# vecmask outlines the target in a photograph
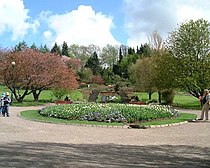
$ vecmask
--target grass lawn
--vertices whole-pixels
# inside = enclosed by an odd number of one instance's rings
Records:
[[[199,100],[191,95],[187,94],[183,92],[177,92],[174,99],[174,105],[172,106],[188,109],[201,109],[199,102]],[[41,105],[47,102],[54,102],[56,99],[56,97],[54,97],[51,90],[44,90],[46,91],[42,91],[39,98],[39,102],[35,102],[34,103],[32,94],[26,96],[23,103],[19,103],[16,101],[14,101],[12,105],[15,106],[32,106]],[[70,99],[74,101],[85,101],[85,95],[83,95],[81,91],[79,89],[77,90],[72,91],[68,94]],[[140,100],[147,101],[148,101],[148,94],[146,93],[134,93],[139,96]],[[10,92],[10,91],[7,87],[0,85],[0,91],[1,93],[6,92]],[[156,92],[152,94],[152,99],[157,100],[158,100],[158,96],[157,92]],[[65,97],[64,95],[63,99]],[[101,100],[100,97],[99,100]]]
[[[174,98],[173,106],[178,107],[184,108],[187,109],[201,109],[199,100],[195,97],[192,96],[192,95],[185,93],[181,92],[177,92]],[[136,93],[136,95],[138,95],[140,99],[141,100],[148,101],[148,94],[146,93]],[[152,100],[158,100],[158,93],[156,92],[152,94]]]
[[[186,121],[191,121],[197,118],[197,115],[196,114],[180,113],[180,116],[176,118],[172,119],[159,120],[155,121],[146,122],[140,123],[141,126],[145,126],[158,125],[170,124],[183,122]]]
[[[39,114],[37,110],[29,110],[21,112],[21,116],[28,119],[42,122],[46,122],[58,124],[76,124],[93,125],[98,125],[115,126],[122,126],[125,124],[121,123],[111,123],[99,122],[89,121],[85,121],[73,120],[61,119],[50,117],[45,117]]]
[[[23,102],[21,103],[20,103],[16,101],[14,101],[12,105],[14,106],[18,106],[22,107],[27,106],[35,106],[42,105],[48,102],[54,102],[56,99],[56,97],[54,97],[51,90],[44,90],[46,91],[42,91],[40,95],[39,100],[38,102],[33,101],[33,98],[32,94],[26,96]],[[83,94],[78,90],[74,90],[69,93],[69,98],[74,101],[79,101],[83,100]]]
[[[122,126],[126,124],[121,123],[109,123],[101,122],[87,121],[71,120],[61,119],[49,117],[45,117],[39,114],[37,110],[27,110],[29,111],[25,111],[21,112],[21,116],[28,119],[36,121],[53,123],[58,124],[77,124],[92,125],[96,125],[113,126]],[[159,120],[155,121],[145,122],[139,124],[142,126],[160,125],[166,124],[179,123],[179,122],[190,121],[196,118],[197,117],[195,114],[181,113],[180,112],[180,116],[176,118],[172,119]]]

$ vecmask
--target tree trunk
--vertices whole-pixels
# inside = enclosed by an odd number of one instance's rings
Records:
[[[18,103],[22,103],[24,98],[23,96],[15,96],[15,100],[16,99]]]
[[[41,92],[41,89],[40,91],[39,89],[37,94],[36,90],[32,91],[32,92],[34,99],[34,101],[39,101],[39,97]]]
[[[152,98],[152,92],[149,92],[149,100],[153,99]]]
[[[150,101],[152,98],[152,91],[150,90],[147,91],[149,97],[148,97]]]
[[[161,103],[161,91],[158,91],[158,101],[160,105]]]

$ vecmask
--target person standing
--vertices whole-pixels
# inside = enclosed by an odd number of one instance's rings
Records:
[[[11,99],[9,98],[9,94],[7,91],[6,94],[4,98],[3,99],[3,110],[2,114],[5,118],[5,114],[8,118],[9,116],[9,104],[11,103]]]
[[[210,106],[210,94],[208,89],[206,89],[205,88],[203,97],[202,102],[203,105],[201,115],[199,119],[197,120],[203,120],[204,119],[204,115],[205,115],[205,119],[208,120],[208,113]]]
[[[3,114],[3,105],[4,107],[3,103],[4,105],[4,100],[3,100],[5,96],[5,93],[2,93],[1,99],[0,102],[0,113]]]

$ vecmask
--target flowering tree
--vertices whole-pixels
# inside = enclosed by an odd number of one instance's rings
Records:
[[[56,54],[48,53],[44,54],[34,50],[28,49],[23,51],[17,52],[9,52],[5,54],[1,57],[0,64],[0,72],[1,78],[3,82],[11,91],[14,95],[18,102],[22,102],[25,96],[32,93],[35,101],[38,101],[40,93],[44,90],[51,88],[55,88],[60,87],[68,89],[73,89],[77,88],[77,82],[74,74],[72,70],[67,67],[65,63],[61,59],[61,57],[54,55]],[[20,89],[23,90],[22,94],[20,93]],[[10,64],[15,61],[15,64]]]

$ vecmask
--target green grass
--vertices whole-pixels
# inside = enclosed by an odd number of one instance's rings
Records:
[[[188,109],[201,109],[199,102],[199,100],[191,95],[187,94],[183,92],[177,92],[174,99],[174,106],[183,108]],[[55,102],[53,101],[57,99],[53,96],[51,90],[46,90],[41,92],[39,99],[39,102],[35,102],[34,103],[32,94],[26,96],[23,103],[19,103],[15,101],[14,101],[13,105],[16,106],[32,106],[41,105],[47,102]],[[85,99],[83,94],[81,93],[79,89],[77,90],[72,91],[68,94],[71,100],[76,101],[82,101]],[[137,92],[139,93],[134,93],[139,96],[140,100],[147,101],[148,101],[148,94],[144,92],[145,93],[141,93]],[[10,91],[7,87],[0,85],[0,92],[10,92]],[[152,94],[152,99],[158,100],[158,96],[157,92],[156,92]],[[101,101],[101,97],[97,100]],[[64,95],[63,100],[65,96],[66,95]]]
[[[177,92],[174,98],[173,105],[173,106],[178,107],[180,107],[186,109],[201,109],[199,100],[195,97],[192,96],[192,95],[182,92]],[[148,94],[144,92],[145,93],[135,93],[139,96],[140,100],[148,101]],[[153,100],[158,100],[158,93],[156,92],[152,94],[152,100],[155,99]]]
[[[15,100],[12,105],[15,106],[21,107],[32,106],[37,106],[42,105],[48,102],[54,102],[56,99],[53,95],[51,90],[44,90],[46,91],[42,91],[39,98],[39,101],[37,102],[34,101],[33,98],[32,94],[28,95],[25,97],[23,102],[21,103],[20,103]],[[79,101],[83,100],[83,94],[78,90],[74,90],[72,91],[68,94],[70,99],[74,101]]]
[[[101,122],[87,121],[71,120],[61,119],[49,117],[45,117],[39,114],[37,110],[29,110],[21,112],[21,116],[28,119],[41,122],[46,122],[58,124],[75,124],[92,125],[96,125],[113,126],[122,126],[125,124],[121,123],[109,123]],[[139,124],[142,126],[160,125],[166,124],[179,123],[179,122],[190,121],[194,119],[196,119],[197,115],[193,114],[184,113],[180,113],[180,116],[176,118],[170,119],[160,120],[145,122]]]
[[[123,123],[109,123],[101,122],[89,121],[85,121],[73,120],[61,119],[49,117],[45,117],[39,114],[37,110],[29,110],[21,112],[21,116],[28,119],[42,122],[46,122],[58,124],[75,124],[92,125],[97,125],[114,126],[123,126]]]
[[[69,94],[70,99],[74,101],[80,101],[84,99],[84,97],[82,93],[78,90],[72,90]]]
[[[175,95],[174,102],[174,106],[176,106],[187,109],[201,109],[199,99],[197,99],[197,98],[187,94],[179,93]]]
[[[140,123],[141,126],[145,126],[158,125],[170,124],[183,122],[186,121],[191,121],[197,118],[197,115],[195,114],[184,113],[180,113],[180,116],[176,118],[170,119],[159,120],[153,121],[148,122]]]
[[[20,103],[19,103],[15,101],[11,104],[12,106],[21,107],[33,106],[37,106],[46,104],[46,101],[40,101],[36,102],[29,100],[25,100],[24,102]]]

